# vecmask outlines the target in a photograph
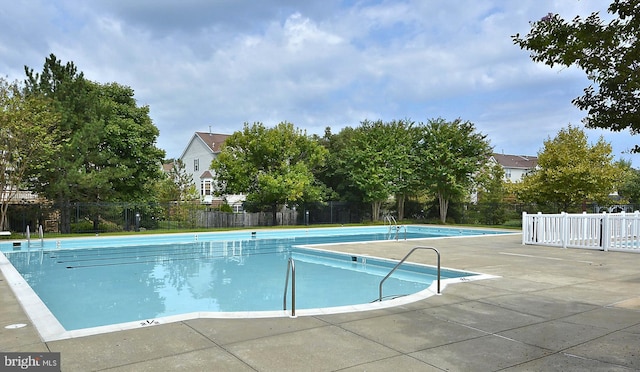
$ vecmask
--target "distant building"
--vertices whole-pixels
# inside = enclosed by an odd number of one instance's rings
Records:
[[[536,169],[538,162],[538,158],[534,156],[512,155],[493,153],[489,160],[489,162],[500,164],[504,170],[505,181],[516,182],[521,181],[524,176]]]
[[[170,173],[174,168],[174,163],[172,162],[170,163],[166,163],[162,164],[162,169],[164,173]]]
[[[221,150],[221,146],[230,135],[207,132],[195,132],[182,154],[180,158],[185,168],[185,172],[191,176],[202,203],[207,204],[220,204],[226,202],[233,207],[235,211],[240,211],[244,196],[238,195],[228,195],[224,197],[218,197],[214,196],[214,177],[215,173],[210,167],[213,160],[217,157]]]
[[[217,134],[209,132],[195,132],[185,149],[180,157],[184,165],[186,173],[190,175],[202,202],[206,204],[210,204],[214,201],[213,190],[213,172],[210,168],[211,163],[217,156],[220,152],[221,144],[230,136],[225,134]]]

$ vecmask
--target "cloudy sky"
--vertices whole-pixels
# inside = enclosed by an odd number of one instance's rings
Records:
[[[547,0],[450,0],[446,1],[426,0],[117,0],[22,0],[0,7],[0,73],[11,80],[24,78],[24,65],[41,72],[45,58],[52,52],[64,62],[71,61],[90,79],[102,83],[115,82],[132,87],[139,104],[149,106],[153,121],[160,130],[158,145],[171,157],[179,157],[195,130],[230,134],[242,128],[244,122],[264,122],[268,127],[287,120],[311,134],[322,134],[327,126],[335,133],[345,126],[355,127],[364,119],[385,121],[408,118],[420,123],[436,117],[469,120],[489,138],[497,153],[535,155],[544,147],[542,142],[570,124],[581,127],[583,114],[570,103],[589,83],[582,72],[573,68],[553,69],[531,62],[528,53],[513,45],[510,35],[528,33],[529,23],[553,11],[567,18],[599,11],[606,13],[607,1]],[[602,134],[613,146],[615,156],[633,161],[634,167],[640,167],[640,155],[622,154],[640,139],[629,134],[588,130],[592,143]]]

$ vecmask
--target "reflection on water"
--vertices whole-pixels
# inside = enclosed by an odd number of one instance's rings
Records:
[[[347,241],[363,241],[363,237],[356,238],[331,236],[275,239],[252,239],[223,242],[213,241],[128,247],[20,252],[6,253],[7,257],[66,329],[70,330],[193,312],[220,312],[282,310],[283,293],[287,262],[291,245]],[[376,266],[357,263],[339,264],[323,264],[321,259],[306,260],[304,256],[296,258],[297,309],[339,306],[369,302],[377,298],[380,274],[372,275]],[[429,284],[392,279],[385,283],[385,293],[410,294],[426,288]]]

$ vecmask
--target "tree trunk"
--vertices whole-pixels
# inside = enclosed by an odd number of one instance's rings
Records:
[[[405,204],[406,194],[402,193],[396,195],[397,206],[398,220],[399,221],[400,221],[404,219],[404,208]]]
[[[3,231],[8,230],[7,215],[8,206],[9,206],[8,202],[1,204],[0,219],[0,231]]]
[[[71,231],[70,225],[71,221],[71,213],[70,209],[71,207],[68,198],[62,197],[59,204],[60,208],[60,233],[69,234]]]
[[[272,224],[274,227],[277,223],[277,205],[275,202],[272,207]]]
[[[8,230],[9,226],[8,225],[8,218],[7,218],[9,203],[18,193],[17,186],[15,189],[6,183],[3,184],[4,190],[0,188],[0,191],[4,194],[0,196],[1,197],[0,204],[0,231]]]
[[[97,233],[99,228],[99,224],[100,216],[97,214],[95,214],[93,220],[93,231]]]
[[[438,193],[439,206],[440,212],[440,219],[442,223],[446,223],[447,212],[448,210],[449,201],[445,196],[440,193]]]
[[[375,201],[371,203],[372,207],[372,221],[378,221],[379,219],[380,210],[382,202],[380,201]]]

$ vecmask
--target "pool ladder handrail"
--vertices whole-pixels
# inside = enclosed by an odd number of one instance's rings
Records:
[[[288,260],[287,270],[284,290],[283,303],[283,310],[287,311],[286,310],[286,297],[288,288],[289,276],[290,271],[291,273],[292,280],[291,305],[291,316],[295,318],[295,302],[296,298],[295,279],[295,262],[291,256]]]
[[[404,240],[408,239],[407,238],[407,229],[405,225],[398,225],[397,221],[394,216],[390,215],[386,215],[384,220],[385,222],[385,226],[387,221],[389,222],[389,227],[388,232],[389,238],[391,235],[391,231],[394,226],[395,228],[395,241],[399,240],[399,233],[401,228],[404,228]]]
[[[423,246],[415,247],[404,256],[392,269],[380,282],[379,287],[379,297],[378,301],[382,301],[383,294],[382,288],[384,283],[396,270],[401,264],[403,264],[410,255],[417,250],[424,249],[432,250],[436,252],[437,256],[437,294],[440,294],[440,273],[441,269],[440,262],[440,252],[436,248],[432,247]]]
[[[28,224],[26,227],[26,232],[27,244],[28,248],[31,248],[32,247],[30,230],[30,226]],[[43,229],[42,225],[39,225],[38,230],[39,237],[40,241],[40,247],[42,247],[44,246],[43,237]]]
[[[399,237],[399,233],[400,229],[404,229],[404,240],[407,240],[407,229],[406,225],[401,225],[396,227],[396,233],[395,240],[397,241]]]
[[[388,234],[391,234],[391,230],[393,226],[396,226],[397,228],[397,223],[396,219],[392,215],[388,214],[386,216],[385,214],[384,220],[385,226],[388,221],[389,225]]]

